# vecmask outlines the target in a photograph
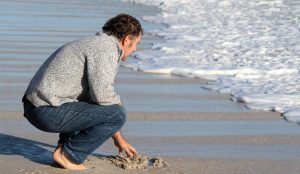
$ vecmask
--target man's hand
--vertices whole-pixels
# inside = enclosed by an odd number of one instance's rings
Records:
[[[128,157],[132,157],[135,156],[135,158],[138,154],[135,148],[126,141],[121,134],[119,130],[118,132],[115,133],[112,138],[113,138],[115,146],[118,148],[119,152],[120,155],[124,150],[125,152]]]

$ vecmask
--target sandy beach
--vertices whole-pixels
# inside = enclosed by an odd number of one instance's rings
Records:
[[[58,134],[42,132],[33,127],[22,115],[21,97],[30,79],[40,65],[54,49],[63,43],[85,35],[94,34],[106,18],[120,12],[126,12],[137,16],[158,13],[158,8],[114,1],[89,1],[83,4],[79,1],[46,1],[26,0],[26,2],[15,0],[0,3],[1,12],[7,16],[11,15],[13,19],[7,20],[4,15],[0,20],[4,24],[0,28],[0,46],[0,86],[1,90],[0,103],[0,174],[56,174],[79,173],[85,174],[98,173],[172,173],[182,174],[195,173],[216,174],[220,173],[251,174],[261,173],[266,174],[286,173],[293,174],[299,173],[300,167],[300,129],[299,125],[285,121],[279,113],[272,112],[254,111],[245,108],[244,104],[232,102],[230,94],[222,94],[202,88],[208,81],[203,79],[190,79],[176,76],[138,72],[122,67],[119,70],[116,81],[116,89],[120,95],[128,112],[128,120],[121,132],[137,149],[141,155],[152,157],[161,157],[167,164],[161,168],[154,168],[127,170],[117,167],[100,158],[107,155],[118,155],[111,139],[94,152],[84,164],[90,169],[77,172],[61,169],[52,161],[51,156],[58,139]],[[156,41],[160,39],[146,33],[140,49],[149,49],[152,41]],[[144,22],[145,30],[163,26]],[[56,11],[57,3],[60,3],[60,10]],[[75,10],[80,6],[80,10]]]
[[[185,98],[183,94],[190,95],[196,91],[178,90],[182,84],[189,86],[195,90],[202,90],[196,80],[177,77],[148,74],[140,72],[135,72],[121,67],[117,81],[117,88],[121,96],[124,96],[125,105],[128,109],[128,121],[122,131],[129,141],[135,145],[141,154],[153,157],[162,157],[167,163],[167,167],[154,169],[124,170],[99,159],[99,155],[116,155],[117,151],[110,140],[99,148],[85,163],[90,169],[75,173],[298,173],[299,167],[299,152],[300,137],[299,126],[283,120],[280,115],[274,112],[260,112],[247,110],[241,105],[229,101],[230,96],[222,95],[212,91],[206,91],[192,98]],[[22,112],[1,112],[1,121],[0,125],[1,137],[1,163],[2,173],[74,173],[56,167],[51,159],[51,155],[57,140],[57,134],[51,134],[39,131],[30,125],[22,116]],[[144,84],[147,80],[151,81],[150,86],[155,84],[160,91],[154,89]],[[201,101],[199,105],[193,106],[194,100]],[[127,78],[134,82],[122,82]],[[167,96],[166,90],[173,95]],[[174,89],[168,88],[171,83]],[[142,97],[146,100],[135,100]],[[205,108],[203,113],[200,108]],[[149,108],[153,107],[153,112]],[[216,106],[212,105],[212,101]],[[190,112],[187,110],[195,110]]]

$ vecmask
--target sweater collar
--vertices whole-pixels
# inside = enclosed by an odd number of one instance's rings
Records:
[[[96,34],[97,36],[104,35],[111,38],[114,43],[116,44],[118,51],[119,57],[118,61],[120,61],[123,55],[123,51],[120,46],[119,40],[115,37],[110,35],[108,35],[105,33],[101,32],[97,32]]]

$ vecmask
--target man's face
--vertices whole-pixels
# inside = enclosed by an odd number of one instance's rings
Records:
[[[126,61],[128,58],[128,56],[137,50],[137,45],[140,43],[141,39],[141,33],[140,35],[136,37],[132,36],[129,35],[124,38],[121,43],[121,47],[123,51],[123,55],[121,59],[122,61]]]

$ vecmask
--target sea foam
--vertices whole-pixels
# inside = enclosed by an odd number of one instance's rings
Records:
[[[166,38],[164,43],[153,43],[152,50],[136,53],[136,62],[124,65],[137,70],[156,73],[169,73],[194,78],[208,78],[216,81],[204,87],[222,92],[233,94],[233,100],[245,102],[250,109],[273,110],[282,113],[286,119],[295,122],[300,122],[300,78],[299,74],[300,56],[300,2],[296,0],[185,0],[154,0],[150,1],[142,0],[128,0],[134,2],[155,5],[161,9],[161,13],[154,16],[144,16],[144,19],[151,22],[164,23],[168,25],[164,30],[151,30],[151,34]]]

